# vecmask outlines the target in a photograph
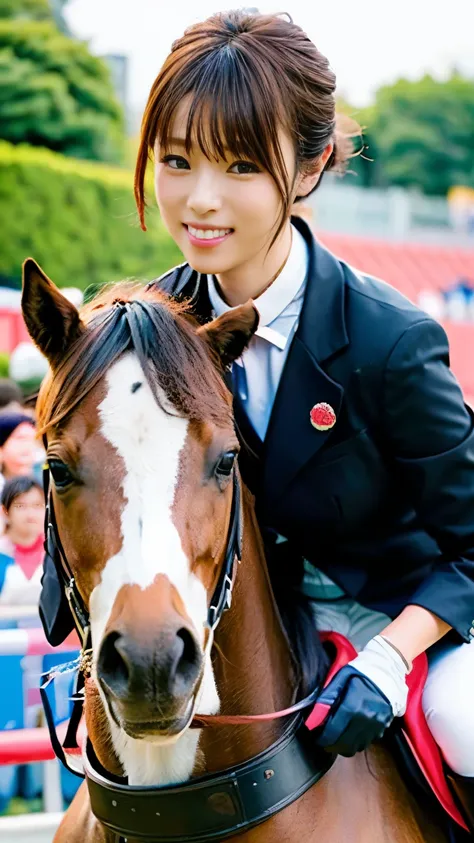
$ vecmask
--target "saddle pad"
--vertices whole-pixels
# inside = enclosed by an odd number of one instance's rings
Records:
[[[455,801],[447,780],[440,750],[428,727],[422,706],[422,694],[428,671],[427,655],[423,653],[414,660],[413,667],[406,680],[409,688],[407,710],[403,718],[403,732],[408,745],[420,769],[437,799],[449,816],[465,830],[469,830]],[[332,663],[324,686],[329,683],[338,670],[356,657],[357,653],[352,644],[341,634],[334,632],[321,632],[321,638],[324,643],[330,644],[335,653],[335,657]],[[330,706],[316,703],[306,721],[306,726],[311,730],[321,725],[329,714]]]

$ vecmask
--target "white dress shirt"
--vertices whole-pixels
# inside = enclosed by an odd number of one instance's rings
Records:
[[[262,442],[265,437],[276,393],[293,337],[297,329],[303,303],[308,265],[308,251],[303,235],[292,225],[292,244],[286,264],[277,278],[254,302],[260,316],[259,325],[242,357],[234,363],[233,370],[234,385],[238,393],[241,405]],[[330,600],[345,594],[327,576],[305,560],[305,569],[303,589],[309,597]],[[211,275],[208,279],[208,292],[214,315],[219,316],[232,309],[221,298],[215,277]],[[279,541],[287,541],[281,535]]]
[[[292,340],[297,328],[303,302],[308,264],[308,251],[303,235],[292,225],[292,244],[286,264],[274,282],[254,302],[260,316],[259,326],[242,356],[234,365],[234,380],[241,404],[260,439],[264,440],[276,393]],[[215,315],[219,316],[232,309],[222,299],[214,276],[208,276],[208,288],[210,301]]]

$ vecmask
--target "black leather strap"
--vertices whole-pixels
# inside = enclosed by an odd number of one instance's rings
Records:
[[[92,749],[89,744],[85,761],[86,778],[93,813],[102,824],[125,839],[145,840],[149,843],[205,843],[218,840],[243,832],[268,819],[296,800],[319,780],[331,766],[335,759],[334,755],[315,749],[300,718],[296,730],[294,724],[289,727],[280,740],[268,750],[250,761],[219,774],[191,780],[188,784],[162,788],[129,786],[124,779],[123,784],[106,778],[97,771]]]
[[[240,484],[237,474],[237,470],[234,465],[232,479],[233,491],[225,557],[218,581],[211,599],[208,614],[208,625],[213,631],[221,619],[224,610],[230,609],[234,582],[234,566],[236,560],[241,561],[242,555],[242,518]]]
[[[67,728],[67,732],[62,744],[59,739],[54,716],[48,694],[48,686],[50,683],[50,674],[48,674],[45,680],[40,687],[40,693],[49,733],[52,746],[56,756],[67,770],[80,778],[84,779],[84,775],[81,762],[76,768],[65,750],[71,749],[78,750],[77,734],[79,726],[83,713],[83,701],[81,697],[74,697],[73,705],[70,719]],[[80,693],[80,691],[83,686],[83,678],[81,673],[77,671],[76,686],[76,693]],[[79,659],[74,662],[70,663],[72,668],[78,665]],[[54,675],[54,668],[52,672]]]

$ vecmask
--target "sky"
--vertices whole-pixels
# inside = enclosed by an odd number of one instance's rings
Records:
[[[235,5],[257,6],[261,12],[289,12],[295,23],[299,24],[328,58],[337,76],[339,93],[356,106],[364,106],[370,102],[377,87],[402,76],[415,79],[428,72],[442,79],[454,64],[474,77],[474,0],[398,0],[391,2],[387,0],[274,0],[244,1]],[[139,111],[146,100],[149,89],[174,40],[193,22],[204,19],[213,12],[233,7],[232,0],[121,0],[70,0],[67,10],[67,19],[75,35],[89,42],[91,50],[96,54],[115,53],[127,54],[129,61],[128,98],[132,111]]]

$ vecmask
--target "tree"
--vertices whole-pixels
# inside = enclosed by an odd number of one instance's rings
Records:
[[[42,20],[52,20],[52,8],[49,0],[0,0],[0,19],[19,19]]]
[[[382,183],[417,188],[427,194],[444,195],[451,186],[460,184],[474,187],[474,159],[472,153],[474,146],[474,81],[464,78],[456,71],[447,81],[438,81],[427,75],[415,82],[401,79],[393,85],[380,88],[377,92],[374,104],[367,115],[369,135],[374,139],[376,158],[380,167]]]
[[[0,19],[26,19],[39,21],[40,20],[54,20],[60,31],[67,35],[71,35],[70,31],[64,16],[63,9],[70,0],[0,0]]]
[[[124,139],[122,111],[115,97],[107,65],[100,59],[90,54],[86,44],[67,37],[56,27],[48,0],[0,0],[0,137],[13,143],[26,143],[36,146],[43,146],[70,156],[118,163],[122,160]]]
[[[356,178],[351,182],[358,187],[378,187],[384,185],[384,181],[377,144],[373,135],[369,128],[373,122],[373,106],[359,109],[350,104],[346,99],[339,97],[336,104],[337,114],[347,116],[360,127],[360,135],[355,135],[353,139],[354,154],[348,163],[348,173]]]

